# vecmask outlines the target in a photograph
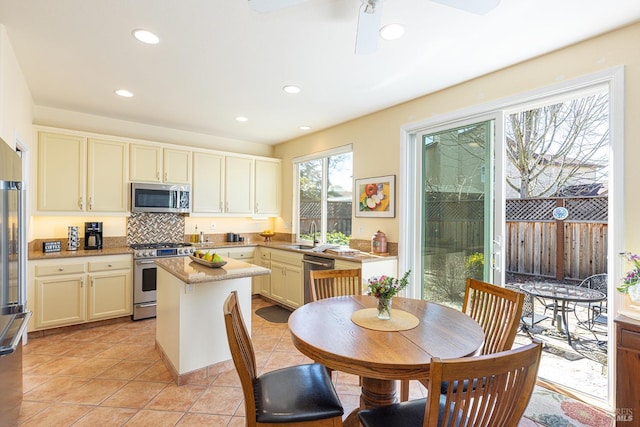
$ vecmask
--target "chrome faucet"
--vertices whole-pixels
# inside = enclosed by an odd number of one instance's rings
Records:
[[[319,244],[319,242],[316,237],[317,230],[317,226],[315,222],[316,221],[312,221],[310,225],[309,232],[309,234],[312,234],[313,243],[313,247],[315,247],[318,242]]]

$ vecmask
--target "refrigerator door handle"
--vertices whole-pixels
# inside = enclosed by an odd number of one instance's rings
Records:
[[[25,313],[16,314],[14,318],[13,322],[21,322],[19,326],[15,329],[14,336],[12,336],[8,345],[3,345],[0,349],[0,357],[14,352],[22,337],[26,329],[31,316],[33,312],[23,312]],[[6,339],[2,341],[6,342]]]

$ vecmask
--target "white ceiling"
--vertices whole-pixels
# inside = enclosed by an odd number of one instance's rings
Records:
[[[404,37],[394,42],[381,40],[375,54],[354,55],[359,0],[311,0],[263,15],[250,9],[246,0],[0,0],[0,22],[4,24],[36,105],[63,109],[259,143],[273,144],[305,134],[298,126],[304,124],[311,126],[313,132],[406,101],[639,20],[640,0],[502,0],[497,8],[485,15],[475,15],[428,0],[384,0],[382,23],[402,22],[407,30]],[[150,29],[160,36],[160,44],[152,46],[139,43],[130,34],[134,28]],[[283,85],[298,84],[303,91],[295,96],[282,92]],[[113,90],[124,87],[136,95],[128,100],[114,95]],[[235,122],[236,115],[249,117],[246,123]]]

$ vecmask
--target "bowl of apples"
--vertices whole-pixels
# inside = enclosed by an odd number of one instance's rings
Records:
[[[223,260],[221,256],[215,253],[206,251],[196,250],[193,255],[189,255],[190,259],[195,262],[202,265],[212,268],[220,268],[228,263]]]
[[[261,236],[265,238],[264,242],[270,242],[272,237],[275,236],[275,232],[274,232],[271,230],[265,230],[258,234]]]

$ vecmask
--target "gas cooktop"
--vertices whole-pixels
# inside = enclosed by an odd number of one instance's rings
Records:
[[[186,256],[194,253],[195,249],[190,243],[183,243],[159,242],[157,243],[151,243],[131,244],[130,246],[134,251],[134,258],[152,258],[167,257]]]

